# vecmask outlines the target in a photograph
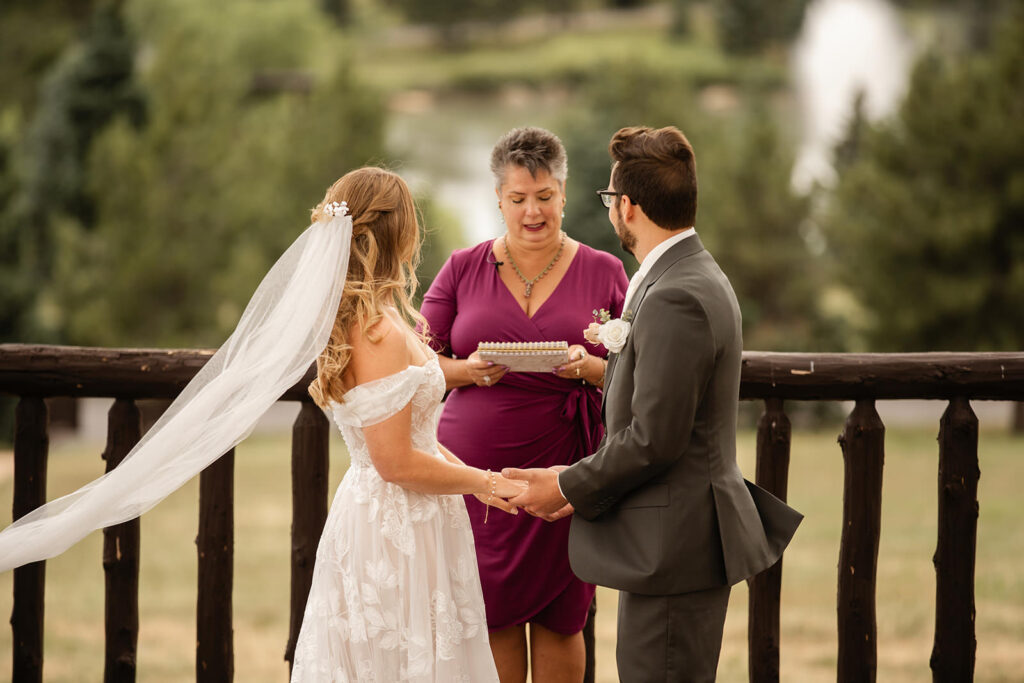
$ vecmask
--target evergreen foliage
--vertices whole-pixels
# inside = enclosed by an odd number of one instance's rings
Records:
[[[434,201],[431,197],[422,195],[414,197],[419,214],[422,235],[421,258],[417,273],[418,285],[415,302],[418,307],[423,295],[428,289],[439,271],[454,250],[463,246],[463,240],[456,216]]]
[[[5,335],[61,340],[61,330],[42,317],[38,308],[38,293],[51,278],[55,233],[60,222],[72,221],[87,230],[94,221],[94,205],[86,186],[86,164],[92,142],[114,117],[124,113],[136,124],[142,120],[143,102],[133,83],[133,45],[116,5],[98,8],[82,37],[65,51],[45,80],[37,109],[20,148],[7,147],[8,189],[0,198],[4,218],[0,219],[0,242],[6,247],[3,259],[5,292],[0,303],[0,330]],[[9,126],[18,126],[14,116],[9,114]]]
[[[794,191],[790,182],[794,159],[793,144],[784,138],[769,108],[755,98],[751,107],[707,140],[702,153],[697,147],[701,197],[697,228],[706,227],[704,240],[733,285],[742,310],[745,348],[769,351],[831,351],[842,347],[832,328],[822,317],[818,300],[825,281],[824,262],[809,249],[804,236],[811,211],[811,199]]]
[[[937,350],[1019,350],[1024,343],[1024,127],[1024,23],[1019,13],[1004,21],[990,51],[967,56],[927,55],[916,65],[906,99],[895,119],[866,129],[855,160],[843,171],[823,223],[839,276],[870,316],[865,332],[873,348],[880,351]]]
[[[88,232],[66,224],[59,232],[54,281],[46,296],[72,343],[115,346],[156,345],[191,347],[218,345],[238,320],[243,306],[270,265],[309,222],[309,211],[330,183],[352,168],[380,159],[384,120],[381,99],[358,82],[338,47],[339,37],[317,17],[316,9],[282,1],[253,4],[237,0],[212,6],[197,0],[181,0],[171,5],[156,0],[135,3],[134,20],[151,56],[139,76],[150,102],[147,125],[139,130],[121,120],[96,141],[89,166],[90,189],[96,198],[96,227]],[[310,71],[312,87],[309,93],[257,94],[252,89],[254,74],[271,69]]]
[[[400,10],[409,22],[430,25],[437,29],[444,45],[450,48],[457,48],[464,45],[466,37],[459,26],[467,21],[488,21],[499,23],[516,15],[521,10],[521,5],[516,3],[506,3],[499,0],[389,0],[396,8]]]
[[[670,0],[671,17],[670,34],[678,38],[690,35],[692,27],[691,11],[698,0]]]
[[[613,134],[623,126],[644,125],[655,127],[675,124],[693,141],[702,138],[710,122],[693,104],[695,98],[692,86],[686,78],[672,79],[618,66],[602,70],[581,87],[580,101],[584,103],[555,129],[564,132],[561,136],[568,152],[569,172],[565,226],[569,234],[592,247],[614,253],[622,259],[628,273],[635,272],[637,265],[635,259],[623,251],[608,219],[608,212],[595,194],[595,190],[607,188],[610,176],[611,163],[608,153],[608,144]],[[699,168],[700,183],[704,183],[703,171]],[[703,159],[698,148],[697,159]]]
[[[18,184],[14,169],[13,157],[19,126],[12,110],[7,110],[0,118],[0,343],[19,340],[20,333],[27,327],[26,312],[34,296],[31,280],[19,265],[19,235],[10,209],[16,196]]]
[[[124,112],[134,125],[141,125],[144,110],[142,98],[132,81],[134,44],[115,5],[108,5],[98,9],[81,41],[67,50],[43,84],[40,104],[29,131],[25,152],[24,216],[32,224],[39,225],[56,213],[70,214],[87,226],[92,223],[93,207],[85,188],[85,163],[93,140],[115,116]]]
[[[39,94],[39,84],[56,61],[60,58],[66,47],[74,41],[93,15],[94,0],[9,0],[0,4],[0,110],[14,109],[22,116],[28,116],[34,108]]]
[[[348,24],[352,17],[352,11],[351,0],[320,0],[320,6],[322,11],[336,22],[340,27]]]
[[[703,112],[697,103],[699,99],[687,82],[648,81],[645,76],[624,70],[607,72],[588,90],[586,115],[561,125],[570,161],[566,230],[578,240],[621,256],[629,273],[636,272],[636,260],[624,254],[610,224],[607,212],[593,191],[607,187],[611,168],[606,146],[614,132],[625,125],[677,126],[687,135],[696,153],[699,188],[697,232],[732,282],[743,310],[745,348],[763,350],[832,350],[835,340],[819,313],[818,299],[821,289],[823,263],[808,250],[802,232],[811,211],[809,199],[794,193],[789,183],[793,161],[791,144],[783,138],[771,110],[763,103],[764,93],[746,93],[754,104],[749,112],[719,117]]]
[[[765,2],[761,0],[715,0],[714,5],[719,42],[727,52],[739,54],[757,53],[774,44],[787,44],[799,33],[808,0],[779,0],[775,2]]]

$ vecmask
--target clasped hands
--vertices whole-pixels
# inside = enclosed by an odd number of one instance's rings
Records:
[[[569,516],[574,512],[573,506],[563,497],[558,485],[558,473],[568,467],[563,465],[546,468],[521,469],[513,468],[504,468],[501,473],[504,479],[528,483],[528,488],[507,500],[511,505],[525,509],[530,514],[550,522]]]
[[[479,493],[474,496],[484,504],[498,508],[511,514],[518,514],[518,508],[523,508],[530,514],[548,521],[555,521],[572,514],[574,509],[562,495],[557,483],[558,473],[568,467],[563,465],[546,468],[521,469],[506,468],[501,471],[500,476],[495,473],[495,485],[493,493]]]

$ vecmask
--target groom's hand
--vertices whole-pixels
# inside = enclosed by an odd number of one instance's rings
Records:
[[[568,503],[559,490],[557,482],[558,472],[552,469],[524,469],[506,468],[502,470],[502,477],[528,482],[529,486],[525,492],[509,499],[512,504],[522,507],[530,514],[544,518],[558,519],[553,515],[564,511]]]

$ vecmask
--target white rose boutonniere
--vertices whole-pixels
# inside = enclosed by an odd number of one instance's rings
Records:
[[[631,328],[630,321],[632,317],[628,311],[620,318],[612,319],[604,308],[599,311],[594,311],[595,318],[600,319],[600,323],[596,321],[590,324],[584,332],[585,339],[593,345],[602,344],[612,353],[619,353],[624,347]]]
[[[625,345],[631,327],[629,322],[620,318],[611,320],[601,325],[598,334],[598,339],[610,352],[619,353]]]

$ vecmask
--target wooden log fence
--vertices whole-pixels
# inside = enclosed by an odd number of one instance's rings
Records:
[[[750,668],[750,683],[779,683],[780,642],[780,603],[783,559],[780,559],[775,565],[752,578],[749,583],[748,630],[748,646],[750,662],[758,662],[758,666]],[[791,423],[783,408],[783,400],[769,397],[765,402],[765,410],[758,423],[755,483],[785,501],[787,497],[791,436]]]
[[[877,662],[875,595],[877,560],[881,525],[882,479],[884,456],[884,427],[872,400],[860,399],[856,403],[839,438],[844,458],[844,489],[842,526],[838,572],[838,683],[874,682]]]
[[[232,680],[234,664],[232,606],[234,529],[233,522],[234,500],[234,448],[210,465],[200,474],[199,509],[199,530],[197,538],[198,566],[196,663],[196,680],[200,683],[214,683]]]
[[[328,510],[328,422],[323,413],[311,402],[304,402],[293,427],[292,440],[292,518],[291,583],[289,634],[284,656],[290,667],[294,662],[294,653],[307,597],[310,589],[317,548]]]
[[[14,444],[15,485],[13,499],[13,521],[19,519],[46,501],[46,469],[48,456],[47,407],[43,398],[29,395],[21,398],[16,409]],[[12,681],[42,681],[45,580],[45,562],[36,562],[15,569],[13,573],[14,602],[10,621],[13,634]]]
[[[137,518],[103,530],[104,543],[102,560],[105,577],[105,650],[104,683],[134,680],[136,676],[138,631],[139,627],[138,598],[140,555],[140,520]],[[109,412],[108,420],[107,445],[103,455],[107,473],[117,466],[141,438],[141,423],[139,410],[134,401],[127,399],[116,399]]]
[[[938,488],[938,543],[934,559],[936,571],[936,628],[930,664],[937,682],[947,683],[969,680],[973,677],[976,645],[975,631],[974,576],[978,510],[977,490],[980,473],[978,455],[978,420],[966,398],[956,398],[950,402],[940,421]]]
[[[875,607],[877,559],[880,534],[885,428],[874,407],[878,399],[931,399],[949,402],[939,428],[935,635],[930,664],[934,682],[973,681],[976,643],[974,624],[974,579],[978,508],[978,424],[970,400],[1024,401],[1024,353],[818,354],[744,352],[740,399],[765,402],[757,433],[756,483],[786,500],[792,430],[784,401],[855,401],[838,442],[844,461],[844,506],[837,583],[838,681],[875,681],[877,654]],[[111,349],[0,344],[0,392],[17,396],[13,518],[18,519],[45,501],[48,441],[46,397],[113,397],[105,456],[109,470],[139,441],[138,399],[174,398],[212,354],[208,351]],[[197,541],[199,576],[197,599],[196,681],[231,681],[233,676],[232,588],[233,576],[233,455],[231,451],[200,474],[200,520]],[[316,548],[327,514],[328,421],[306,394],[313,370],[282,395],[281,400],[302,402],[292,433],[292,484],[291,601],[285,660],[291,661],[311,580]],[[105,681],[134,681],[137,669],[139,536],[137,520],[105,530],[103,563],[106,580],[106,640]],[[12,677],[18,682],[42,681],[45,561],[14,570]],[[749,667],[751,683],[779,681],[782,560],[751,580],[748,619]],[[593,676],[593,629],[588,640],[588,676]]]

